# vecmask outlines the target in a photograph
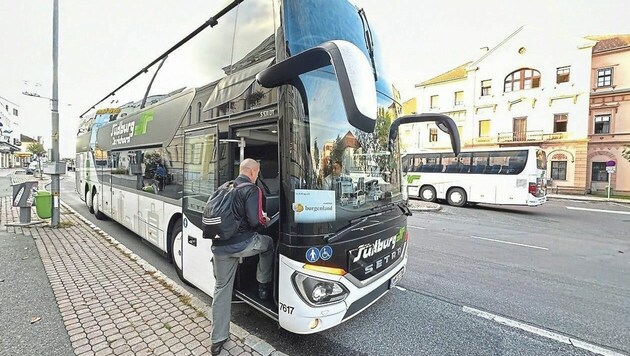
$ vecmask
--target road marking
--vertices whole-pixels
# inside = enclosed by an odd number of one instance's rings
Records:
[[[409,225],[408,226],[409,228],[418,229],[424,230],[427,228],[417,226]]]
[[[470,238],[485,240],[495,242],[508,244],[537,249],[545,250],[549,250],[548,248],[544,247],[537,246],[524,244],[506,241],[481,237],[475,236],[470,236]]]
[[[619,206],[625,208],[630,208],[630,206],[626,204],[622,204],[614,202],[613,201],[612,205]]]
[[[616,211],[612,210],[594,209],[587,208],[571,207],[567,207],[569,206],[565,207],[570,210],[590,211],[593,212],[611,213],[616,214],[623,214],[630,215],[630,212]]]
[[[395,286],[396,289],[403,291],[408,291],[406,289],[400,286]]]
[[[624,356],[624,354],[598,346],[575,338],[566,336],[550,331],[524,323],[497,315],[480,310],[465,306],[463,306],[461,311],[470,314],[508,326],[526,331],[536,335],[551,339],[598,354],[608,356]]]

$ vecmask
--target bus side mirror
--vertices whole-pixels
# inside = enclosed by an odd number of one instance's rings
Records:
[[[423,113],[418,115],[407,115],[399,118],[392,122],[390,129],[388,148],[391,152],[391,146],[398,134],[398,127],[403,124],[432,121],[435,122],[439,129],[449,134],[453,152],[458,156],[461,150],[460,139],[456,124],[450,117],[442,114]]]
[[[302,85],[299,75],[327,66],[332,65],[339,85],[348,122],[353,126],[365,132],[372,133],[375,127],[377,110],[376,91],[373,70],[369,61],[361,50],[349,41],[336,40],[323,43],[317,46],[292,56],[260,72],[256,77],[259,84],[267,88],[272,88],[287,84],[296,86],[306,100]]]

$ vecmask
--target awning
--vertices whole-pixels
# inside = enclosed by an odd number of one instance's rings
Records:
[[[268,59],[227,76],[219,81],[215,87],[203,109],[203,111],[207,111],[226,103],[240,96],[252,85],[255,80],[255,76],[261,71],[267,68],[273,62],[274,58],[270,58]]]
[[[6,142],[0,142],[0,152],[7,153],[12,153],[20,150],[20,148],[10,144]]]

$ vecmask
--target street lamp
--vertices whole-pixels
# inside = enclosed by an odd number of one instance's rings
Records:
[[[44,168],[44,172],[51,175],[52,214],[51,221],[51,227],[58,227],[60,220],[60,174],[65,174],[66,170],[65,162],[59,162],[59,132],[58,91],[58,0],[53,0],[53,43],[52,47],[53,65],[53,73],[52,98],[43,97],[38,94],[25,91],[23,94],[34,97],[49,99],[51,103],[52,132],[51,163]]]

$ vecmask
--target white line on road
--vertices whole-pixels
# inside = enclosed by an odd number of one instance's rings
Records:
[[[427,228],[417,226],[409,225],[408,226],[409,228],[418,229],[424,230]]]
[[[615,351],[609,350],[599,346],[585,342],[581,340],[559,334],[537,327],[524,323],[487,312],[469,307],[463,305],[462,311],[473,315],[505,325],[532,333],[536,335],[548,338],[586,350],[598,354],[608,356],[624,356],[624,354]]]
[[[592,209],[588,208],[570,207],[567,206],[566,208],[570,210],[590,211],[593,212],[609,213],[618,214],[623,214],[630,215],[630,212],[616,211],[612,210]]]
[[[612,204],[616,206],[619,206],[625,208],[630,208],[630,206],[626,204],[622,204],[614,202]]]
[[[544,247],[537,246],[524,244],[506,241],[493,239],[475,236],[470,236],[470,238],[483,240],[495,242],[508,244],[537,249],[545,250],[549,250],[548,248]]]

